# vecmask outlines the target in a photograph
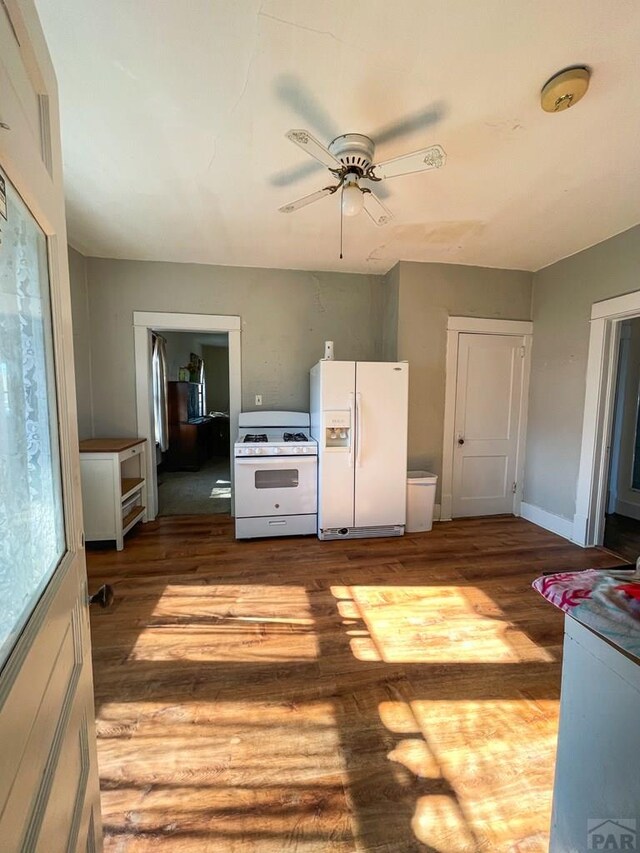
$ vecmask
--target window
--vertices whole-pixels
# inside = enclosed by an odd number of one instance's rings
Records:
[[[64,521],[59,451],[46,237],[13,186],[5,179],[7,200],[6,219],[0,215],[0,667],[4,663],[65,551]]]

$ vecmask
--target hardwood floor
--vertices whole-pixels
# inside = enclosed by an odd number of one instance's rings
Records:
[[[91,592],[105,581],[116,587],[112,610],[91,610],[100,763],[106,851],[210,851],[214,853],[280,853],[284,851],[400,853],[407,851],[546,851],[559,697],[562,615],[530,589],[530,582],[543,571],[611,566],[620,560],[601,549],[583,550],[518,518],[504,517],[437,524],[433,532],[393,539],[322,543],[311,537],[235,543],[230,519],[220,516],[167,517],[135,529],[122,552],[98,551],[88,553]]]
[[[640,553],[640,521],[617,514],[607,514],[605,520],[604,543],[605,547],[628,561],[635,563]]]

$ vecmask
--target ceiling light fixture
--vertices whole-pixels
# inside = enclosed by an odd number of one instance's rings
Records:
[[[364,194],[358,185],[356,176],[354,174],[351,181],[348,175],[342,191],[342,211],[345,216],[352,217],[361,213],[364,208]]]
[[[541,95],[541,106],[544,111],[553,113],[563,111],[575,105],[586,93],[589,85],[590,71],[586,66],[576,66],[564,70],[553,75],[542,88]]]

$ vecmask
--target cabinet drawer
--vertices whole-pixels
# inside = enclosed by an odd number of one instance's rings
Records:
[[[119,461],[122,462],[128,459],[132,458],[141,454],[143,446],[142,444],[139,444],[119,452]]]

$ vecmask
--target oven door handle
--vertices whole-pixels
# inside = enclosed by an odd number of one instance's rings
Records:
[[[353,468],[354,460],[354,449],[355,427],[354,397],[354,392],[349,392],[349,399],[350,426],[349,433],[349,452],[348,463],[350,468]]]
[[[278,465],[281,467],[288,462],[294,461],[299,466],[306,464],[310,465],[317,461],[317,456],[314,454],[294,454],[290,455],[262,456],[240,457],[235,457],[234,463],[241,466],[256,465],[262,465],[273,466]]]

